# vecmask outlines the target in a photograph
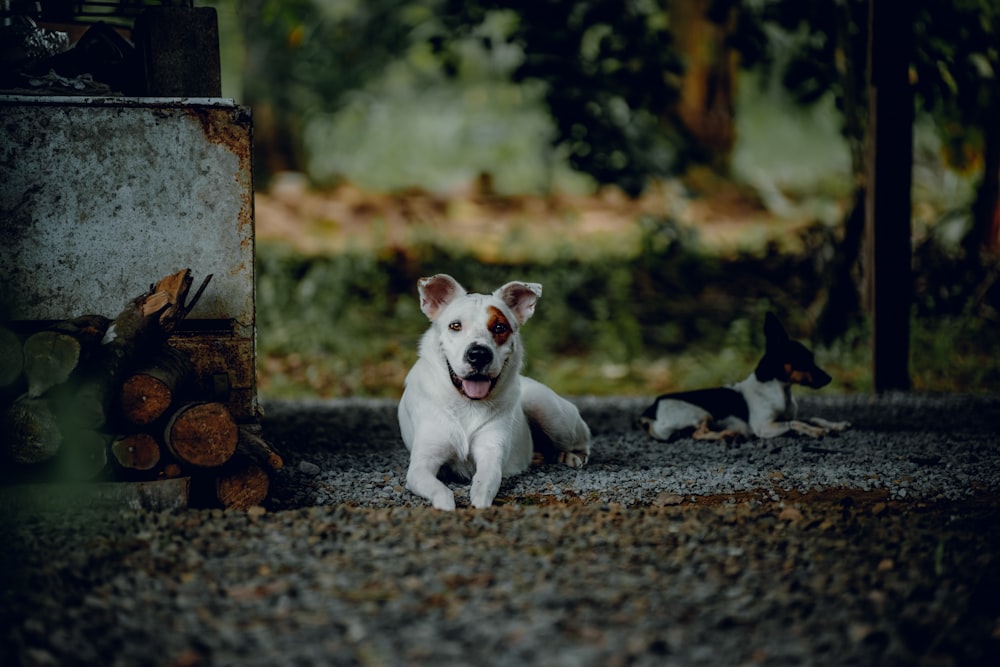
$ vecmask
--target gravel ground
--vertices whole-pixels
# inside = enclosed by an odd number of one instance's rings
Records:
[[[456,482],[457,513],[437,512],[403,489],[407,456],[397,434],[394,401],[295,402],[266,404],[265,434],[286,457],[267,507],[246,513],[203,509],[156,513],[79,507],[5,508],[0,526],[0,665],[660,665],[1000,665],[1000,397],[899,395],[878,397],[801,397],[802,413],[853,421],[855,429],[820,441],[792,437],[730,445],[682,440],[657,444],[632,427],[645,402],[628,399],[579,399],[580,407],[595,435],[593,457],[581,471],[541,464],[502,485],[495,508],[468,510],[467,486]]]

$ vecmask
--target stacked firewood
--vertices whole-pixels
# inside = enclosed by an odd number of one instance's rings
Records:
[[[186,268],[151,285],[150,289],[129,302],[114,320],[100,315],[85,315],[57,323],[25,337],[0,326],[0,459],[4,480],[15,481],[43,479],[141,482],[188,477],[194,503],[244,509],[261,504],[267,497],[271,473],[282,466],[282,459],[251,427],[238,425],[225,404],[202,392],[190,357],[167,343],[170,335],[196,304],[212,276],[208,276],[191,299],[187,298],[194,279]]]

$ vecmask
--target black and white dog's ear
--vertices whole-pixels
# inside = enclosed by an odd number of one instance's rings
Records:
[[[537,300],[542,294],[542,285],[537,283],[511,282],[506,284],[494,292],[494,296],[502,300],[513,312],[519,324],[526,322],[534,312]]]
[[[422,311],[431,321],[435,320],[443,308],[454,299],[465,295],[466,291],[454,278],[446,274],[438,274],[434,276],[418,279],[418,290],[420,297],[420,306]]]
[[[781,344],[789,340],[789,336],[776,316],[771,312],[767,312],[764,326],[765,338],[768,345]]]

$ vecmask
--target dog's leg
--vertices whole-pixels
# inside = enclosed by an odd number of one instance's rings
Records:
[[[820,426],[816,426],[802,421],[795,420],[787,422],[790,430],[805,435],[816,438],[822,437],[828,434],[828,430]]]
[[[828,431],[824,428],[796,420],[788,421],[775,421],[764,424],[755,426],[754,431],[757,436],[763,438],[768,438],[780,436],[791,432],[795,432],[804,435],[816,438],[822,437],[826,435]]]
[[[558,453],[558,461],[574,468],[582,467],[589,460],[591,437],[590,429],[582,418],[577,407],[545,385],[530,378],[521,377],[521,400],[522,408],[527,418],[549,438]]]
[[[646,417],[641,417],[639,423],[640,427],[647,432],[649,436],[658,441],[668,442],[675,433],[677,429],[661,420],[654,419],[650,419]]]
[[[423,416],[423,408],[421,403],[415,401],[413,390],[408,385],[397,408],[401,435],[406,447],[410,452],[410,457],[406,480],[406,488],[415,494],[431,502],[434,507],[443,510],[455,510],[454,493],[436,477],[440,469],[455,454],[451,442],[462,436],[449,431],[445,422],[424,420],[420,421],[414,420],[415,416]]]
[[[712,429],[709,425],[709,419],[707,418],[702,421],[691,435],[692,439],[701,440],[723,440],[727,442],[731,442],[744,435],[743,432],[735,428],[727,428],[717,431]]]
[[[501,484],[504,453],[507,448],[505,444],[496,440],[500,435],[487,433],[479,436],[471,443],[470,453],[476,465],[476,471],[472,479],[470,490],[470,502],[473,507],[482,509],[491,506]]]
[[[848,429],[853,425],[848,421],[831,421],[817,417],[808,418],[808,422],[812,424],[825,429],[829,432],[842,432]]]
[[[432,446],[414,448],[411,456],[406,481],[406,487],[413,493],[430,501],[433,507],[441,510],[452,511],[456,509],[454,495],[450,488],[437,478],[437,473],[446,460],[444,456],[427,455],[427,450],[433,452],[437,449]]]
[[[692,439],[701,440],[719,440],[722,436],[720,432],[714,431],[709,427],[709,419],[705,417],[698,425],[691,435]]]

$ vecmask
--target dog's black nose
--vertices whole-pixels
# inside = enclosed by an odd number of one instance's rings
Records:
[[[469,347],[465,354],[465,358],[468,363],[475,368],[482,369],[493,361],[493,353],[488,347],[476,344]]]

